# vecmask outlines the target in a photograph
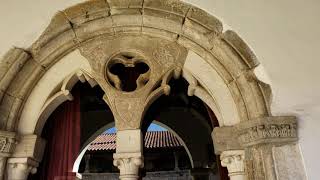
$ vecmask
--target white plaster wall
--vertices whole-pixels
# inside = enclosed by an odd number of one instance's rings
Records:
[[[320,33],[320,0],[222,0],[185,0],[192,3],[218,17],[229,27],[237,32],[252,48],[258,57],[269,77],[273,90],[274,95],[272,109],[275,114],[294,114],[299,117],[300,137],[301,146],[309,179],[312,180],[319,179],[318,170],[318,164],[320,157],[317,153],[320,152],[320,143],[317,142],[320,137],[320,80],[319,82],[320,72],[318,69],[320,64],[318,53],[320,49],[320,36],[317,34]],[[78,0],[59,0],[55,1],[49,0],[0,0],[0,55],[2,55],[13,45],[26,48],[36,39],[44,29],[55,12],[82,1]]]

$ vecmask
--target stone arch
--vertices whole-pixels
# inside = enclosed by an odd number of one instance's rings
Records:
[[[37,41],[31,46],[29,51],[18,49],[14,49],[7,53],[3,60],[12,66],[3,67],[4,72],[1,77],[1,94],[2,104],[9,103],[10,113],[2,107],[3,115],[7,118],[2,118],[8,130],[14,130],[24,103],[41,76],[64,56],[76,49],[81,50],[81,46],[87,42],[92,41],[102,36],[111,38],[118,36],[137,35],[142,34],[150,36],[163,38],[177,43],[201,56],[219,75],[227,85],[237,109],[241,121],[270,115],[269,107],[270,103],[270,90],[269,86],[259,81],[252,70],[259,64],[249,47],[232,31],[223,32],[222,23],[213,16],[194,6],[178,1],[148,1],[137,1],[129,5],[124,1],[98,1],[90,1],[74,6],[56,14],[47,28]],[[22,85],[21,80],[26,81]],[[7,80],[12,80],[10,84]]]
[[[19,48],[13,48],[5,55],[0,66],[0,129],[7,131],[16,131],[21,135],[33,135],[38,119],[33,117],[36,123],[26,129],[22,125],[29,121],[25,115],[32,103],[39,100],[36,92],[46,89],[52,91],[55,87],[48,88],[44,86],[40,88],[39,82],[49,74],[52,69],[72,53],[77,52],[81,60],[87,61],[84,68],[107,94],[104,74],[105,61],[96,59],[103,59],[100,53],[107,53],[97,46],[93,50],[87,45],[91,43],[99,44],[105,41],[111,41],[116,39],[141,38],[159,39],[170,43],[171,47],[158,47],[164,52],[172,47],[179,48],[182,52],[180,64],[174,61],[172,63],[175,67],[172,76],[177,76],[182,73],[185,78],[189,80],[189,95],[195,95],[203,99],[211,98],[207,103],[212,110],[217,114],[220,126],[233,126],[233,128],[243,130],[240,139],[246,141],[256,141],[255,137],[251,137],[249,131],[262,131],[277,130],[273,134],[261,137],[264,141],[281,136],[282,140],[296,141],[295,126],[294,120],[282,121],[280,117],[276,120],[280,123],[271,124],[264,119],[271,119],[270,104],[271,89],[269,85],[259,80],[253,71],[260,64],[253,53],[243,40],[232,30],[223,31],[223,24],[215,17],[196,7],[178,0],[139,0],[135,1],[95,0],[82,3],[57,13],[52,19],[49,25],[39,38],[26,50]],[[212,86],[212,81],[203,78],[205,74],[200,73],[201,68],[209,69],[209,76],[219,80],[224,87],[222,91],[217,90],[220,84]],[[148,100],[168,92],[169,88],[163,84],[158,91],[154,91]],[[141,118],[137,118],[137,122],[128,127],[122,128],[126,130],[134,130],[139,128]],[[58,95],[59,102],[71,97],[62,93]],[[198,71],[192,71],[192,65],[200,62],[206,66],[197,66]],[[41,105],[51,94],[46,91],[46,95],[41,97]],[[195,54],[201,58],[197,63],[193,58]],[[224,103],[223,96],[228,97],[229,104]],[[110,108],[111,105],[106,94],[105,99]],[[290,126],[282,126],[281,123],[288,123]],[[66,75],[74,71],[65,70]],[[231,106],[230,116],[226,114]],[[88,55],[94,55],[93,59],[88,57]],[[221,146],[230,147],[228,143]],[[41,113],[40,105],[37,112]],[[268,171],[273,171],[271,165]],[[282,134],[277,133],[280,128]],[[191,59],[186,60],[190,54]],[[242,124],[240,127],[233,125]],[[167,59],[166,55],[161,58]],[[251,155],[256,152],[252,150]],[[93,54],[88,53],[90,50]]]

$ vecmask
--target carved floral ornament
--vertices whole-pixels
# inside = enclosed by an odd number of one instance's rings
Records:
[[[245,146],[249,146],[257,144],[276,142],[274,143],[290,142],[294,142],[298,140],[297,133],[297,123],[295,117],[281,116],[277,117],[268,117],[264,120],[259,119],[242,123],[242,124],[238,125],[238,135],[239,143]]]

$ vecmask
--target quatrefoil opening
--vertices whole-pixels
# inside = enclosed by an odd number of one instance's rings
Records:
[[[111,85],[117,89],[121,91],[131,92],[141,88],[142,87],[146,85],[149,80],[150,73],[150,69],[148,65],[144,62],[143,58],[132,53],[123,53],[113,57],[109,62],[108,66],[107,67],[107,77]]]

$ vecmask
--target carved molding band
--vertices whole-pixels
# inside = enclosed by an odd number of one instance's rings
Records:
[[[294,142],[298,140],[297,133],[297,125],[296,118],[292,116],[278,116],[274,117],[265,117],[253,120],[246,121],[234,126],[216,127],[212,133],[212,137],[215,149],[215,154],[221,154],[223,151],[241,149],[250,146],[267,143],[283,143]]]
[[[288,142],[292,142],[297,141],[297,125],[296,118],[292,116],[281,116],[277,117],[267,117],[241,123],[237,127],[238,131],[239,143],[243,146],[250,146],[258,144],[269,143],[273,142],[277,143]]]
[[[17,143],[17,137],[15,133],[14,132],[4,131],[0,131],[0,156],[9,156],[14,150],[15,146]]]

